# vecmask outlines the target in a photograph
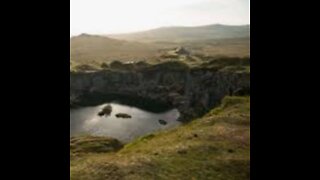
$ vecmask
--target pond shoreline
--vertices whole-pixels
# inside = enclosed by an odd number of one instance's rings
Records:
[[[146,111],[137,107],[114,103],[107,103],[96,106],[81,107],[75,108],[70,108],[70,136],[84,135],[100,136],[109,137],[117,139],[123,142],[128,142],[140,136],[160,130],[172,128],[180,125],[182,122],[177,121],[180,116],[179,110],[175,109],[170,109],[161,113],[155,112]],[[99,113],[107,106],[111,106],[112,110],[109,115],[100,116]]]

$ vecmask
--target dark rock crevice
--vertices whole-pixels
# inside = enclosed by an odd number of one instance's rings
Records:
[[[180,111],[182,121],[187,121],[200,115],[215,106],[219,104],[221,99],[225,96],[235,93],[241,94],[250,93],[250,72],[226,72],[214,70],[207,68],[191,68],[181,65],[160,65],[158,66],[152,66],[136,70],[106,70],[89,73],[70,73],[70,105],[83,105],[103,103],[98,101],[114,100],[119,99],[127,100],[126,104],[144,102],[144,107],[148,106],[148,101],[140,101],[139,98],[149,100],[149,105],[153,107],[155,101],[160,104],[164,104],[163,108],[174,107]],[[156,106],[154,109],[160,108]]]

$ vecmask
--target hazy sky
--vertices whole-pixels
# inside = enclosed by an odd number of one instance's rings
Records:
[[[77,35],[81,33],[97,34],[120,33],[144,30],[165,26],[192,26],[219,23],[224,24],[240,25],[241,24],[250,24],[250,0],[70,0],[71,9],[70,18],[71,23],[70,32],[71,35]]]

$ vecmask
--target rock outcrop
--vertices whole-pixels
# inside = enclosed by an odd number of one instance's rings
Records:
[[[107,105],[104,107],[103,108],[98,114],[100,116],[109,116],[111,114],[112,110],[112,106],[111,105]]]
[[[124,113],[119,113],[115,115],[117,118],[123,118],[127,119],[128,118],[132,118],[132,116],[128,114]]]
[[[204,113],[208,110],[217,105],[223,97],[233,92],[250,89],[250,72],[235,72],[221,71],[216,68],[197,67],[191,68],[184,64],[179,62],[171,62],[136,69],[132,68],[117,69],[117,70],[108,69],[101,71],[89,73],[70,73],[70,96],[77,100],[76,102],[70,101],[70,105],[86,101],[85,94],[89,94],[92,96],[99,96],[99,99],[111,94],[115,94],[132,96],[144,98],[164,103],[176,108],[181,112],[181,121],[186,121],[199,115]]]

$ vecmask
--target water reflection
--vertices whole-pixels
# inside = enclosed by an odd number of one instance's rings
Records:
[[[165,112],[159,113],[154,113],[143,110],[135,107],[129,106],[114,103],[108,103],[97,106],[74,109],[70,109],[70,135],[87,134],[99,136],[107,136],[116,138],[122,141],[127,142],[139,136],[156,131],[161,129],[165,129],[175,127],[181,123],[177,120],[180,114],[176,109],[169,110]],[[99,112],[108,104],[112,105],[112,113],[108,116],[98,116]],[[117,118],[115,115],[119,113],[125,113],[133,117],[131,118]],[[160,123],[159,120],[164,120],[167,124]]]

